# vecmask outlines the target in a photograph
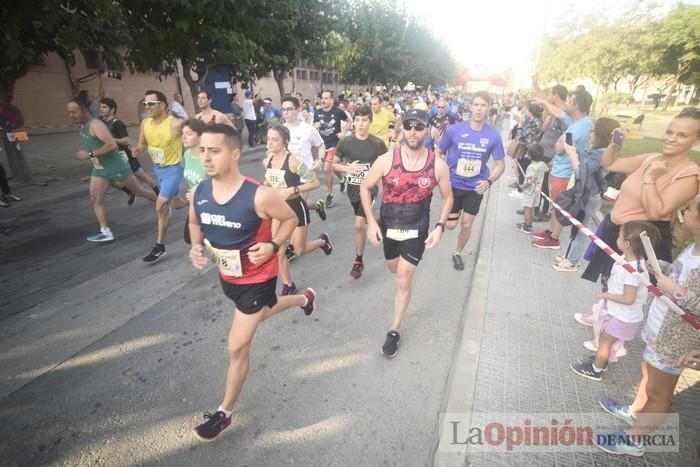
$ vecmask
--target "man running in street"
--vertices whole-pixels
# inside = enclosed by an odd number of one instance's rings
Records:
[[[453,230],[461,220],[461,228],[452,258],[454,269],[461,271],[464,267],[461,253],[469,239],[475,218],[479,211],[483,195],[503,173],[505,168],[505,154],[501,137],[498,131],[487,123],[490,105],[490,95],[484,91],[479,91],[474,96],[471,103],[471,119],[451,126],[440,140],[439,151],[446,156],[446,160],[449,170],[454,202],[447,224],[448,229]],[[494,168],[492,174],[487,165],[490,158],[494,159]]]
[[[230,126],[235,127],[233,123],[226,115],[219,111],[211,108],[212,98],[210,94],[207,90],[200,90],[197,97],[198,104],[200,111],[195,117],[205,122],[206,124],[211,125],[218,123],[222,123]]]
[[[314,311],[316,295],[312,289],[306,289],[303,294],[277,297],[275,293],[278,269],[277,253],[280,245],[288,240],[297,223],[297,217],[285,201],[274,191],[241,174],[239,167],[241,144],[240,134],[233,128],[222,124],[215,124],[205,129],[200,139],[200,158],[210,178],[200,183],[195,190],[190,208],[189,219],[192,244],[190,258],[193,265],[201,271],[207,264],[206,250],[219,269],[220,281],[225,295],[233,301],[235,306],[233,321],[228,336],[229,363],[223,399],[216,412],[203,414],[206,421],[195,428],[194,433],[200,440],[211,441],[230,425],[232,412],[248,373],[250,348],[257,328],[261,322],[282,311],[298,305],[308,317]],[[273,220],[279,221],[279,225],[273,237],[271,225]]]
[[[333,92],[329,90],[324,90],[321,95],[321,108],[314,111],[314,125],[318,130],[324,142],[326,151],[324,162],[324,169],[326,177],[327,194],[326,199],[326,208],[333,207],[334,203],[333,192],[333,165],[335,161],[335,151],[342,132],[342,127],[341,122],[346,121],[348,118],[345,112],[334,106],[333,96]],[[345,177],[339,176],[341,192],[345,192]]]
[[[360,186],[365,176],[378,157],[388,152],[387,146],[381,138],[369,134],[374,114],[368,106],[361,106],[355,111],[354,123],[355,133],[340,140],[336,149],[336,157],[343,163],[334,163],[333,168],[336,172],[345,173],[348,185],[346,193],[355,213],[354,222],[355,235],[354,240],[356,257],[349,275],[351,279],[360,279],[364,268],[363,257],[367,237],[366,233],[367,223],[366,216],[360,198]],[[378,189],[376,187],[370,191],[373,203],[378,193]]]
[[[368,134],[378,137],[384,141],[384,142],[388,147],[390,136],[390,126],[394,123],[395,119],[394,113],[386,110],[382,106],[382,101],[379,96],[375,96],[370,99],[372,113],[371,124]]]
[[[183,153],[183,147],[181,137],[181,129],[182,121],[172,115],[168,115],[168,105],[166,96],[159,91],[149,90],[145,94],[144,105],[149,116],[141,124],[138,146],[133,151],[134,156],[138,157],[143,151],[147,150],[153,162],[153,168],[159,182],[160,192],[156,201],[156,210],[158,223],[156,243],[149,254],[142,259],[145,263],[156,263],[165,253],[165,241],[170,214],[169,210],[171,203],[177,210],[188,205],[187,201],[179,196],[179,186],[184,174]]]
[[[383,355],[390,358],[397,354],[400,336],[398,330],[410,302],[413,275],[425,249],[434,247],[441,239],[447,218],[452,206],[452,191],[450,187],[449,171],[445,163],[425,147],[428,118],[426,111],[412,109],[406,113],[403,122],[406,145],[396,146],[393,152],[381,156],[368,171],[360,188],[361,201],[367,220],[367,237],[373,245],[378,246],[382,242],[387,268],[397,276],[397,288],[394,303],[393,321],[381,351]],[[430,229],[430,204],[435,186],[439,187],[442,198],[440,214],[434,228]],[[379,225],[373,213],[371,192],[381,180],[383,191]]]

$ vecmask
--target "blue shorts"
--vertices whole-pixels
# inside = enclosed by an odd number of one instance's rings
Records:
[[[158,179],[160,190],[159,197],[170,199],[176,198],[179,193],[179,187],[184,174],[184,165],[180,163],[172,166],[163,166],[153,165],[154,171]]]

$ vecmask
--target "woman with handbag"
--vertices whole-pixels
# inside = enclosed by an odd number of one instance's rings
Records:
[[[697,194],[700,183],[700,168],[689,156],[689,152],[700,140],[700,111],[695,108],[686,108],[669,123],[664,135],[661,154],[645,154],[620,160],[618,156],[621,145],[622,129],[616,129],[611,143],[606,150],[601,161],[602,165],[610,171],[629,174],[621,187],[619,195],[613,209],[606,218],[608,222],[602,240],[613,247],[621,225],[629,221],[652,221],[659,229],[662,236],[657,255],[659,259],[670,262],[673,243],[672,222],[679,209],[685,206]],[[582,277],[595,282],[602,276],[604,279],[609,275],[613,261],[609,256],[600,250],[596,250]]]
[[[599,403],[604,410],[630,424],[630,428],[618,431],[612,435],[594,436],[594,443],[608,453],[640,456],[644,454],[644,446],[637,437],[651,434],[662,424],[670,411],[675,386],[684,367],[700,371],[700,332],[686,322],[657,297],[651,303],[646,324],[642,332],[642,337],[647,346],[643,353],[642,379],[634,401],[631,405],[623,405],[607,397],[599,399]],[[683,212],[686,229],[692,232],[695,242],[684,250],[672,265],[661,261],[662,273],[655,273],[658,287],[675,300],[676,304],[696,319],[700,321],[700,196],[696,196]]]

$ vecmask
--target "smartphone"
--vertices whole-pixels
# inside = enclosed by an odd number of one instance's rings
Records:
[[[567,145],[572,146],[573,146],[573,134],[570,132],[566,132],[565,135],[565,141]]]
[[[620,131],[614,131],[613,134],[612,142],[617,145],[620,146],[622,145],[624,137],[624,134]]]
[[[394,130],[394,122],[390,122],[388,125],[388,129],[390,130]]]

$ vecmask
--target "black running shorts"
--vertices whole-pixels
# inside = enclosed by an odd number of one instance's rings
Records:
[[[400,256],[413,265],[417,266],[421,259],[425,249],[425,241],[428,235],[428,231],[421,231],[417,238],[400,241],[387,238],[387,228],[381,224],[382,241],[385,259],[390,260],[396,259]]]
[[[305,200],[301,197],[296,197],[291,199],[286,200],[287,203],[292,209],[295,213],[298,219],[298,227],[305,226],[310,223],[310,212],[307,204]]]
[[[222,276],[219,276],[223,291],[226,296],[233,301],[237,309],[246,314],[253,314],[258,312],[264,307],[273,307],[277,302],[276,288],[277,276],[265,282],[254,284],[232,284],[223,280]]]
[[[452,187],[453,197],[453,205],[451,210],[451,214],[458,213],[462,211],[471,215],[475,216],[478,214],[483,196],[472,190],[462,190]]]

